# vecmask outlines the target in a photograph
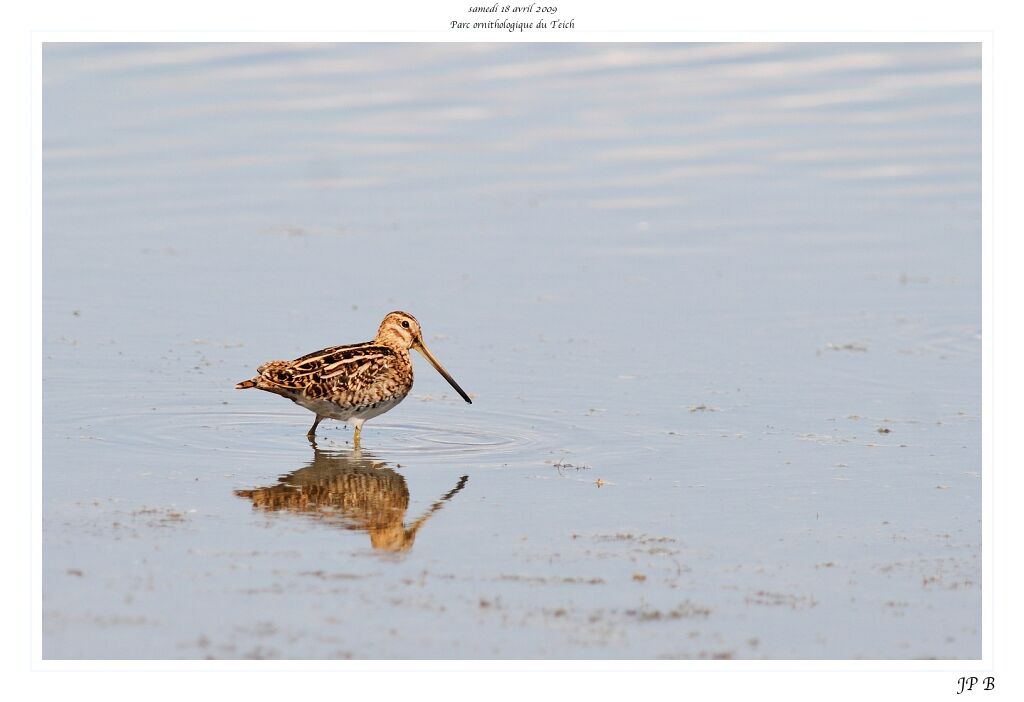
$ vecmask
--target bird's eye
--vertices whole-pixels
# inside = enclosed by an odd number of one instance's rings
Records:
[[[408,320],[403,320],[401,323],[403,328],[409,329],[410,325]]]

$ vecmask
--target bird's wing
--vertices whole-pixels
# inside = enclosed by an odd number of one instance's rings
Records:
[[[327,393],[357,383],[361,385],[372,384],[378,376],[387,371],[396,355],[393,350],[385,346],[369,344],[356,344],[326,348],[291,361],[275,361],[261,367],[260,372],[263,379],[281,388],[298,390],[319,387]]]

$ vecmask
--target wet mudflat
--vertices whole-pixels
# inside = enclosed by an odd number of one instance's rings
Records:
[[[980,55],[973,45],[432,45],[183,45],[48,45],[44,51],[43,654],[48,658],[971,658],[981,655]],[[371,338],[382,315],[395,308],[417,315],[430,347],[474,400],[467,406],[419,356],[414,391],[398,408],[365,424],[360,452],[351,447],[351,429],[326,420],[314,447],[304,437],[313,415],[277,396],[232,388],[263,362]]]

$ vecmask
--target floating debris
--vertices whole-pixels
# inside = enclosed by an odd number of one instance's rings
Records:
[[[868,348],[862,344],[851,342],[840,344],[830,342],[825,345],[824,350],[841,351],[847,351],[859,353],[867,352]]]
[[[525,575],[513,574],[502,574],[496,579],[500,581],[523,582],[543,584],[571,584],[600,585],[607,584],[605,580],[599,577],[557,576]]]
[[[573,464],[568,462],[563,459],[560,459],[552,464],[561,475],[563,471],[571,469],[576,471],[587,470],[591,469],[591,466],[584,464]]]
[[[809,433],[798,436],[798,440],[832,445],[852,442],[853,439],[841,436],[837,436],[825,434],[812,433]]]
[[[687,618],[707,618],[712,610],[708,607],[692,603],[685,600],[672,610],[659,610],[647,608],[625,610],[624,614],[628,617],[641,621],[676,620]]]
[[[760,590],[744,598],[747,604],[771,606],[784,606],[793,609],[802,609],[816,606],[817,602],[812,595],[799,595]]]

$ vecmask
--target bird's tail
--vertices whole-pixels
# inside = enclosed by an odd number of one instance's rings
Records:
[[[236,384],[235,389],[245,389],[257,387],[257,382],[256,384],[257,377],[252,379],[242,381]]]

